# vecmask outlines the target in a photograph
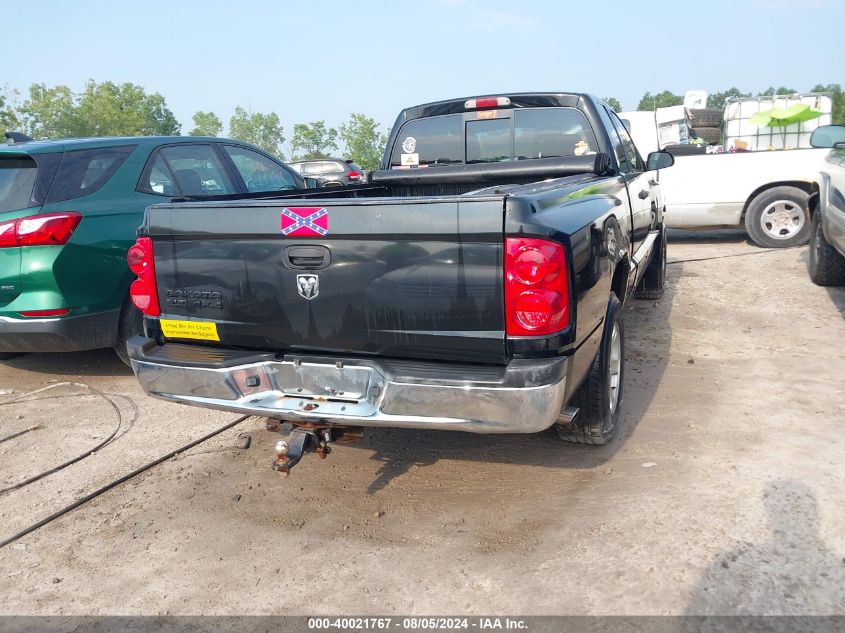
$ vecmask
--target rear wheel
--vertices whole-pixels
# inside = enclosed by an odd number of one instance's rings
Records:
[[[823,231],[820,211],[816,211],[813,217],[811,238],[810,236],[809,270],[811,280],[816,284],[822,286],[834,286],[845,285],[845,257],[829,244],[825,238]]]
[[[796,187],[783,186],[769,189],[756,196],[749,205],[745,219],[746,229],[752,240],[760,246],[771,248],[790,247],[805,244],[810,237],[811,229],[808,207],[809,195]]]
[[[570,424],[554,426],[559,436],[565,441],[583,444],[601,445],[606,444],[614,437],[619,425],[622,397],[624,370],[624,327],[622,317],[622,306],[615,294],[611,293],[608,306],[606,320],[600,348],[592,367],[584,382],[568,404],[579,407],[579,413]]]
[[[143,332],[143,319],[140,311],[127,298],[124,302],[121,312],[118,332],[117,343],[114,348],[117,355],[124,364],[131,366],[126,347],[126,341],[133,336]]]

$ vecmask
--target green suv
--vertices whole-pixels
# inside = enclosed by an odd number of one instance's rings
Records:
[[[147,206],[182,196],[222,195],[305,188],[302,178],[281,162],[253,146],[226,139],[198,137],[131,137],[32,141],[0,146],[0,359],[24,352],[78,351],[112,346],[128,365],[124,341],[141,330],[140,312],[128,300],[128,289],[135,276],[129,271],[125,258]]]

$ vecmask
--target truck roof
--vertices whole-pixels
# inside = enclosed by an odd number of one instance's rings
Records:
[[[563,92],[520,92],[518,93],[502,93],[462,97],[427,103],[409,107],[402,110],[397,121],[403,121],[418,118],[463,112],[467,111],[465,104],[467,100],[503,97],[510,98],[511,106],[505,107],[536,107],[563,106],[574,107],[582,100],[597,100],[595,96],[585,93]]]

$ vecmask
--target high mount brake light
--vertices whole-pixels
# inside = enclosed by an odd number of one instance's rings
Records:
[[[0,248],[7,247],[34,246],[50,246],[66,244],[82,219],[82,215],[74,210],[65,212],[49,213],[23,217],[0,224]]]
[[[139,277],[130,285],[130,297],[134,305],[144,314],[150,316],[160,316],[160,309],[158,300],[154,264],[154,253],[152,240],[148,237],[139,237],[136,242],[127,252],[127,260],[130,270]]]
[[[569,286],[564,249],[559,243],[534,238],[507,238],[505,245],[505,303],[506,331],[508,336],[540,336],[560,332],[570,324],[569,303]]]
[[[469,110],[474,109],[491,108],[502,107],[511,105],[511,100],[507,97],[484,97],[486,98],[470,99],[465,101],[465,109]]]

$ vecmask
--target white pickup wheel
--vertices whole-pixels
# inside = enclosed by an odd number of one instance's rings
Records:
[[[747,231],[752,240],[760,246],[770,248],[791,247],[805,244],[810,237],[811,229],[808,208],[809,194],[797,188],[783,185],[766,190],[756,196],[749,205],[746,213],[745,222]]]

